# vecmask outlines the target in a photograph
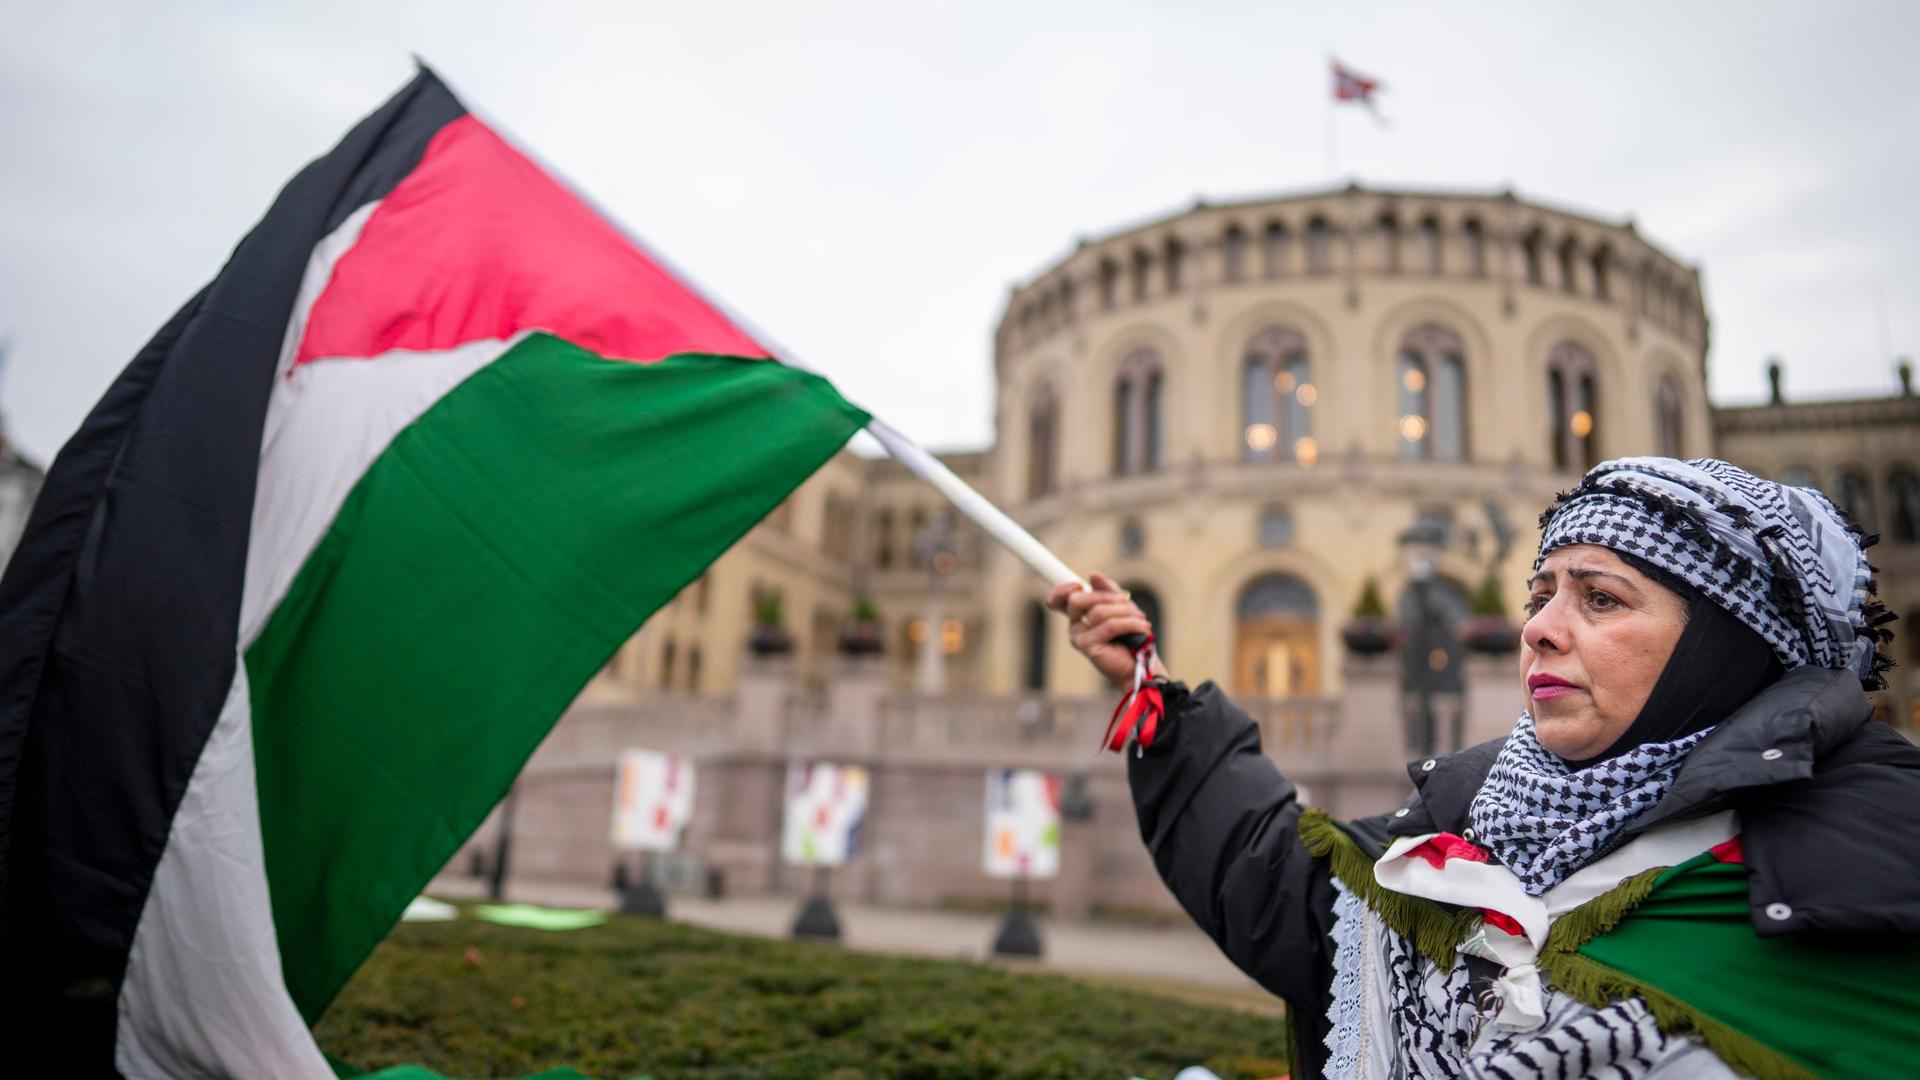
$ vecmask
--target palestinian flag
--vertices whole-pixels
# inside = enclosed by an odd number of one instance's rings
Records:
[[[0,1008],[10,1060],[57,1052],[64,1075],[331,1077],[307,1029],[429,878],[470,835],[583,684],[637,627],[842,446],[869,418],[820,379],[787,366],[466,109],[427,71],[294,179],[219,274],[134,359],[58,457],[0,589]]]

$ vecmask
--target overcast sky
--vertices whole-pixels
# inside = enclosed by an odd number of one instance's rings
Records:
[[[407,80],[418,52],[466,96],[792,355],[833,378],[847,395],[934,448],[978,447],[991,441],[991,331],[1008,290],[1087,237],[1186,207],[1198,196],[1225,199],[1327,185],[1328,54],[1384,79],[1385,130],[1355,111],[1338,115],[1338,177],[1370,184],[1501,189],[1637,225],[1678,258],[1702,265],[1713,328],[1711,389],[1722,403],[1761,398],[1765,356],[1783,355],[1792,397],[1882,393],[1895,387],[1890,355],[1920,350],[1920,101],[1910,71],[1920,5],[1827,3],[1397,4],[1208,3],[1102,4],[405,2],[73,4],[28,0],[10,6],[0,38],[0,335],[13,343],[0,374],[0,410],[17,445],[46,461],[144,339],[211,275],[288,177]]]

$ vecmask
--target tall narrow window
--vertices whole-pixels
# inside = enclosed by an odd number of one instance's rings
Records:
[[[1036,395],[1029,415],[1029,459],[1028,492],[1030,498],[1039,498],[1052,493],[1057,487],[1056,443],[1058,419],[1054,395],[1050,386],[1043,384]]]
[[[1537,285],[1544,284],[1543,257],[1544,238],[1540,230],[1536,228],[1525,235],[1521,243],[1526,281],[1530,284]]]
[[[1483,226],[1477,218],[1470,218],[1465,221],[1462,229],[1465,251],[1467,272],[1475,277],[1484,276],[1486,272],[1485,239]]]
[[[1271,222],[1265,229],[1263,247],[1264,274],[1269,279],[1277,279],[1285,276],[1289,272],[1290,250],[1290,235],[1286,226],[1279,222]]]
[[[1612,258],[1610,250],[1603,245],[1594,252],[1591,258],[1594,298],[1602,302],[1610,302],[1612,287]]]
[[[1164,427],[1163,422],[1164,372],[1157,366],[1147,374],[1144,401],[1145,467],[1149,470],[1158,470],[1164,462]]]
[[[1677,380],[1671,375],[1663,375],[1659,380],[1656,401],[1657,446],[1660,456],[1679,458],[1684,457],[1684,402]]]
[[[690,648],[688,656],[687,673],[687,690],[691,692],[699,692],[701,688],[702,662],[702,655],[700,647],[696,644]]]
[[[1892,537],[1895,542],[1908,544],[1920,541],[1920,476],[1908,465],[1897,465],[1889,472],[1888,487],[1892,502]]]
[[[894,514],[890,506],[877,511],[874,518],[874,542],[873,547],[875,564],[880,570],[891,569],[895,559]]]
[[[1855,520],[1863,532],[1870,534],[1879,533],[1879,526],[1874,497],[1870,481],[1864,472],[1849,468],[1841,470],[1836,476],[1832,500]]]
[[[1333,271],[1332,234],[1330,227],[1324,218],[1317,216],[1310,220],[1307,232],[1307,271],[1312,274],[1326,274]]]
[[[1577,291],[1577,267],[1579,260],[1577,245],[1574,238],[1568,236],[1559,248],[1558,257],[1561,289],[1571,294]]]
[[[1141,611],[1153,628],[1155,650],[1163,661],[1167,661],[1167,631],[1162,604],[1156,592],[1151,587],[1138,583],[1127,583],[1123,587],[1130,591],[1132,601]]]
[[[1222,256],[1223,278],[1227,283],[1239,283],[1246,279],[1247,247],[1247,236],[1239,225],[1231,225],[1225,231],[1222,237]]]
[[[1597,366],[1591,353],[1574,342],[1564,341],[1551,351],[1547,362],[1552,429],[1550,437],[1556,467],[1581,472],[1588,470],[1599,460],[1601,418],[1598,411]]]
[[[1401,267],[1400,239],[1397,220],[1391,213],[1385,213],[1378,218],[1377,227],[1381,249],[1381,268],[1385,273],[1398,273]]]
[[[1161,441],[1162,419],[1160,415],[1164,383],[1164,368],[1157,353],[1150,349],[1139,349],[1128,355],[1117,369],[1114,388],[1113,443],[1113,473],[1120,476],[1157,470],[1162,464]]]
[[[1419,239],[1421,270],[1429,275],[1440,275],[1443,270],[1443,255],[1440,223],[1434,216],[1426,216],[1420,223]]]
[[[928,519],[925,507],[915,507],[910,513],[908,521],[907,554],[908,565],[914,569],[924,569],[926,564],[926,546]]]
[[[1098,290],[1101,310],[1110,310],[1116,306],[1120,271],[1118,266],[1112,259],[1103,259],[1100,264],[1098,274]]]
[[[676,645],[672,638],[668,638],[663,645],[658,680],[660,689],[671,689],[673,685],[673,680],[676,656]]]
[[[1457,333],[1439,324],[1427,323],[1414,328],[1403,340],[1399,356],[1398,391],[1401,405],[1397,422],[1401,457],[1413,460],[1461,461],[1467,458],[1466,401],[1464,343]]]
[[[1270,327],[1255,335],[1249,342],[1243,368],[1243,457],[1247,460],[1290,460],[1309,467],[1317,461],[1318,452],[1313,433],[1312,417],[1319,391],[1312,381],[1312,367],[1303,336],[1288,327]]]
[[[1179,293],[1183,286],[1183,278],[1185,258],[1185,246],[1176,238],[1169,238],[1166,243],[1164,255],[1166,292],[1170,295]]]
[[[1048,642],[1052,628],[1049,614],[1043,605],[1036,601],[1028,604],[1026,610],[1026,649],[1024,679],[1024,688],[1030,691],[1045,691],[1047,683],[1048,655]]]
[[[1564,470],[1570,467],[1567,444],[1561,433],[1566,429],[1567,423],[1566,409],[1567,401],[1565,376],[1559,369],[1550,367],[1548,371],[1549,437],[1554,467]]]
[[[1069,324],[1074,320],[1075,312],[1076,289],[1072,280],[1068,279],[1060,283],[1058,294],[1058,306],[1061,322]]]
[[[1152,257],[1146,250],[1136,250],[1133,257],[1131,298],[1133,302],[1138,303],[1145,301],[1149,294]]]

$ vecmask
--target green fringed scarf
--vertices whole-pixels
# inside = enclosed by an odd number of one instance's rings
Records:
[[[1638,874],[1554,922],[1537,962],[1549,986],[1597,1009],[1629,995],[1644,999],[1663,1032],[1695,1034],[1734,1071],[1761,1080],[1903,1076],[1920,1069],[1920,939],[1853,941],[1831,935],[1760,938],[1751,928],[1746,865],[1718,862],[1709,852],[1672,867]],[[1375,881],[1372,860],[1327,814],[1309,809],[1299,826],[1310,853],[1327,860],[1332,874],[1386,925],[1443,968],[1452,968],[1458,946],[1480,922],[1480,913],[1390,891]]]

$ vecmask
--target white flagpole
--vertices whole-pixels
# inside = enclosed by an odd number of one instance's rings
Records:
[[[1081,578],[1039,541],[935,458],[882,420],[874,418],[866,428],[895,459],[949,500],[959,512],[975,523],[1051,585],[1070,583],[1085,584]]]

